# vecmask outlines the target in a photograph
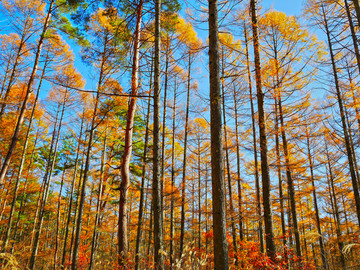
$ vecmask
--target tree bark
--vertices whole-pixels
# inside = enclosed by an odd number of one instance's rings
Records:
[[[358,222],[358,226],[360,226],[360,202],[359,187],[356,176],[354,165],[353,155],[350,143],[348,130],[346,122],[344,109],[343,100],[340,89],[338,77],[337,69],[335,61],[335,56],[333,50],[333,45],[332,45],[328,23],[325,13],[324,7],[322,4],[321,8],[322,8],[324,26],[327,38],[328,44],[331,60],[332,69],[333,73],[337,99],[339,108],[342,125],[344,136],[346,151],[348,159],[349,166],[350,172],[350,176],[352,183],[355,201],[356,210]]]
[[[228,250],[226,234],[225,190],[223,160],[222,124],[221,103],[220,70],[220,65],[219,60],[220,56],[219,51],[219,38],[218,33],[219,29],[218,22],[218,4],[217,0],[209,0],[209,61],[210,83],[210,124],[211,146],[211,160],[212,194],[213,216],[213,225],[214,257],[214,270],[224,270],[229,269],[228,260]]]
[[[187,165],[187,145],[188,137],[189,115],[190,94],[191,82],[191,52],[189,51],[188,59],[187,90],[187,97],[186,106],[185,119],[184,136],[184,140],[183,167],[182,171],[181,194],[181,214],[180,237],[180,241],[179,260],[182,256],[184,246],[185,228],[185,215],[186,193],[186,179],[187,169],[186,171]]]
[[[261,165],[262,177],[263,199],[264,214],[265,232],[266,247],[267,253],[270,259],[274,262],[276,261],[276,249],[274,240],[273,227],[271,200],[271,188],[267,152],[267,142],[265,122],[264,101],[264,95],[262,89],[261,69],[259,47],[259,43],[256,8],[257,0],[250,0],[250,8],[253,34],[253,38],[255,65],[255,73],[257,92],[259,123],[260,143]]]
[[[160,150],[160,90],[160,62],[161,54],[160,47],[161,37],[160,24],[161,4],[161,0],[155,0],[155,41],[154,86],[154,112],[153,135],[153,184],[152,188],[153,196],[154,236],[154,261],[156,270],[164,270],[163,247],[163,223],[161,209],[162,211],[161,198],[162,197],[161,190],[161,186],[160,171],[161,167],[160,160],[161,155]]]
[[[132,68],[131,91],[132,96],[130,99],[127,116],[127,120],[125,132],[125,144],[123,157],[122,157],[120,170],[121,174],[119,209],[118,232],[118,246],[119,266],[125,267],[125,260],[127,256],[128,249],[127,230],[127,197],[130,184],[130,169],[129,171],[133,145],[133,130],[136,107],[137,97],[139,85],[138,83],[139,63],[140,34],[142,18],[143,0],[139,0],[137,8],[137,18],[136,27],[134,35],[134,51]]]

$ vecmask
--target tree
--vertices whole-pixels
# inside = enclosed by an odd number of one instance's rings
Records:
[[[267,253],[271,260],[274,262],[276,261],[276,250],[274,241],[273,228],[271,201],[270,192],[270,179],[268,162],[267,151],[267,140],[265,123],[264,100],[264,95],[262,91],[261,66],[260,61],[259,42],[257,20],[257,0],[250,0],[250,10],[252,25],[254,54],[256,86],[257,88],[257,98],[259,119],[258,121],[260,137],[260,145],[261,167],[262,177],[263,199],[264,214],[265,232],[266,247]]]
[[[211,0],[209,3],[209,17],[208,21],[209,25],[209,62],[210,84],[210,122],[211,144],[211,170],[212,184],[213,218],[214,242],[214,270],[229,269],[228,260],[228,252],[226,236],[225,198],[225,187],[223,170],[223,151],[222,132],[221,99],[220,76],[220,66],[219,61],[220,57],[219,50],[218,4],[217,0]]]

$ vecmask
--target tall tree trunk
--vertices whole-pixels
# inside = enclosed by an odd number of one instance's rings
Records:
[[[340,260],[342,268],[342,269],[346,269],[346,264],[345,257],[342,251],[344,246],[344,245],[341,239],[342,235],[340,225],[340,218],[338,206],[336,193],[335,190],[334,179],[334,175],[332,170],[332,166],[330,160],[330,153],[329,153],[327,145],[325,143],[325,152],[327,160],[328,177],[329,185],[329,192],[331,196],[330,196],[334,212],[335,222],[335,228],[337,239],[338,246],[340,254]]]
[[[162,128],[161,157],[161,192],[163,195],[165,176],[165,152],[166,128],[166,124],[167,102],[168,78],[169,56],[169,38],[167,35],[167,41],[165,53],[165,65],[164,92],[163,103]],[[162,220],[164,220],[164,196],[162,196],[161,199],[162,210],[161,213],[163,215]]]
[[[253,38],[255,65],[255,73],[257,92],[258,113],[259,117],[260,148],[261,160],[262,181],[263,195],[264,218],[265,228],[265,232],[266,246],[267,254],[274,263],[276,260],[276,249],[274,240],[273,227],[271,200],[271,188],[267,152],[267,142],[265,122],[264,101],[264,95],[262,90],[261,67],[260,62],[259,43],[256,8],[257,0],[250,0],[250,8],[253,34]]]
[[[67,160],[65,160],[64,166],[63,168],[61,181],[59,194],[58,199],[56,224],[56,234],[55,239],[54,258],[54,270],[58,269],[57,268],[57,263],[58,249],[60,242],[59,235],[60,225],[61,207],[61,202],[62,192],[64,181],[65,174],[67,167]]]
[[[229,152],[228,139],[226,125],[226,114],[225,101],[224,78],[225,74],[224,61],[224,52],[222,47],[222,53],[221,57],[222,61],[221,66],[222,66],[221,71],[222,80],[221,87],[222,100],[223,128],[224,132],[225,152],[225,158],[227,178],[228,190],[230,213],[230,222],[232,237],[233,245],[235,256],[235,264],[238,265],[237,250],[236,231],[234,217],[234,208],[233,203],[231,173],[229,156]]]
[[[264,243],[263,230],[262,211],[261,207],[260,186],[259,178],[258,161],[257,138],[256,133],[255,114],[253,98],[252,87],[251,77],[250,64],[248,42],[247,32],[247,28],[245,20],[243,25],[244,29],[244,35],[245,47],[246,61],[247,75],[248,83],[250,98],[250,103],[252,123],[252,132],[253,138],[254,156],[255,178],[256,198],[257,208],[257,212],[259,220],[258,225],[259,231],[260,249],[263,254],[264,252]]]
[[[70,227],[71,217],[72,212],[73,202],[74,191],[77,173],[78,164],[79,156],[80,152],[81,140],[83,133],[84,111],[83,114],[81,118],[80,130],[78,143],[75,160],[74,167],[74,172],[72,178],[71,186],[70,189],[70,193],[68,209],[65,228],[64,240],[62,254],[61,266],[60,267],[61,269],[65,269],[66,251],[67,244],[69,231]]]
[[[315,179],[314,174],[314,168],[312,155],[310,145],[310,134],[308,128],[309,127],[305,124],[306,139],[307,149],[307,154],[309,165],[310,171],[310,175],[312,187],[313,202],[314,202],[315,215],[317,231],[320,237],[319,238],[319,243],[323,268],[328,270],[328,265],[326,257],[325,249],[324,244],[323,237],[321,229],[320,217],[319,213],[317,196],[316,191]]]
[[[127,117],[127,122],[125,132],[125,140],[124,153],[121,161],[121,165],[120,169],[121,175],[120,193],[119,208],[118,235],[118,246],[119,266],[125,266],[124,261],[127,256],[128,249],[127,230],[127,196],[130,183],[130,172],[129,168],[131,159],[133,144],[133,132],[137,98],[139,85],[138,81],[139,65],[140,33],[142,18],[143,0],[139,0],[137,7],[137,18],[136,27],[134,35],[134,51],[132,67],[131,90],[131,94]]]
[[[160,45],[161,37],[160,24],[161,4],[161,0],[155,0],[155,41],[154,86],[154,112],[153,135],[153,184],[152,188],[153,196],[154,230],[154,254],[155,270],[164,270],[163,247],[163,223],[161,209],[162,211],[161,198],[161,186],[160,171],[161,167],[160,160],[160,93],[160,60],[161,56]]]
[[[97,245],[97,242],[99,234],[98,229],[100,221],[100,208],[102,199],[103,191],[104,186],[103,185],[104,174],[106,159],[107,136],[107,127],[108,129],[107,125],[104,132],[103,153],[102,151],[101,161],[100,172],[98,190],[97,203],[96,207],[95,222],[93,230],[93,232],[91,244],[91,252],[90,257],[89,270],[92,270],[95,264],[94,262]]]
[[[145,182],[146,176],[147,154],[148,150],[149,128],[150,111],[151,105],[151,97],[150,97],[149,96],[148,103],[147,113],[146,120],[146,125],[145,138],[143,156],[142,172],[141,181],[140,193],[139,210],[137,226],[136,246],[135,251],[135,270],[139,270],[140,254],[140,250],[142,231],[142,223],[144,208],[144,204]],[[150,82],[150,88],[149,95],[151,96],[152,89],[152,87],[153,64],[154,62],[152,57],[151,61]]]
[[[180,241],[179,260],[182,256],[184,246],[185,230],[185,220],[186,216],[185,214],[186,192],[187,160],[187,145],[188,137],[189,115],[190,98],[191,78],[191,52],[189,51],[188,59],[187,90],[187,94],[186,109],[185,116],[184,139],[184,145],[183,150],[184,148],[183,159],[182,177],[181,188],[181,214],[180,237]]]
[[[175,138],[176,132],[175,134],[176,128],[176,99],[177,95],[176,91],[177,89],[177,85],[176,76],[175,78],[175,85],[173,95],[173,112],[172,116],[173,120],[172,127],[172,137],[171,168],[171,197],[170,224],[170,268],[173,269],[174,259],[174,206],[175,200],[174,196],[175,184]]]
[[[104,45],[102,54],[102,58],[100,66],[100,71],[93,112],[90,127],[89,136],[86,153],[85,165],[83,173],[82,182],[83,183],[79,182],[79,186],[81,185],[80,195],[77,212],[76,222],[76,226],[73,251],[72,252],[72,262],[71,269],[76,270],[77,268],[79,247],[80,245],[80,239],[82,226],[84,205],[85,205],[86,189],[87,181],[90,168],[90,163],[92,146],[93,142],[94,132],[97,125],[96,123],[97,119],[98,109],[100,101],[100,94],[103,84],[106,60],[106,53],[109,40],[108,41],[108,36],[105,36]]]
[[[240,241],[243,241],[244,237],[243,230],[243,219],[244,217],[242,211],[242,189],[240,168],[241,160],[240,153],[240,149],[238,121],[238,106],[236,98],[236,89],[234,85],[233,91],[234,105],[234,109],[235,129],[236,151],[237,163],[237,179],[238,195],[238,199],[239,219],[239,231]]]
[[[327,38],[329,49],[335,86],[337,99],[339,108],[342,125],[344,136],[346,151],[349,165],[350,173],[354,195],[355,201],[356,210],[358,222],[358,226],[360,226],[360,202],[359,187],[356,176],[354,165],[353,155],[350,143],[348,130],[346,122],[344,109],[343,100],[340,89],[337,70],[335,59],[335,56],[333,50],[333,45],[332,45],[328,23],[325,13],[324,6],[321,6],[323,14],[324,26]],[[358,0],[354,0],[354,2]]]
[[[284,201],[283,186],[282,182],[281,165],[280,147],[279,136],[279,128],[278,121],[279,123],[278,110],[278,105],[275,97],[275,143],[276,163],[276,167],[278,176],[279,184],[279,193],[280,209],[281,223],[282,233],[282,237],[285,255],[287,256],[287,249],[286,230],[285,218],[284,209]]]
[[[288,193],[290,202],[290,206],[293,226],[294,230],[296,250],[296,253],[299,258],[302,256],[301,251],[301,246],[299,228],[297,218],[297,214],[295,196],[295,190],[293,180],[291,173],[290,164],[290,155],[288,149],[288,143],[285,130],[284,118],[283,114],[282,103],[282,99],[280,89],[275,89],[277,97],[277,101],[278,105],[280,122],[280,128],[284,155],[286,171],[286,175],[288,184]],[[277,79],[277,86],[279,83]]]
[[[223,174],[224,170],[223,165],[223,153],[222,130],[221,99],[219,51],[218,18],[218,4],[217,0],[209,0],[209,61],[210,83],[210,124],[211,146],[211,160],[212,194],[213,216],[213,223],[214,259],[214,270],[224,270],[229,269],[228,260],[228,250],[226,234],[226,213],[225,202],[226,198],[225,191],[225,186]]]

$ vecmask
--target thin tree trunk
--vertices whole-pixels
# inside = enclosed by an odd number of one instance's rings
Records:
[[[353,155],[350,143],[348,130],[346,122],[344,109],[343,100],[340,89],[337,71],[333,49],[329,31],[327,19],[325,15],[324,7],[322,4],[322,8],[324,24],[326,34],[328,43],[331,60],[332,68],[334,79],[335,86],[337,99],[339,108],[342,125],[344,136],[345,143],[349,166],[350,172],[355,201],[356,210],[358,222],[358,226],[360,226],[360,201],[359,188],[357,180],[354,166]],[[358,1],[354,0],[354,3]]]
[[[64,238],[63,248],[61,264],[60,268],[65,270],[66,250],[68,235],[70,227],[71,217],[73,202],[74,191],[77,173],[78,161],[80,152],[81,140],[83,133],[84,111],[83,114],[81,118],[81,123],[80,128],[79,139],[77,148],[75,161],[74,166],[74,171],[71,184],[69,202],[68,211],[66,221],[65,231]]]
[[[149,96],[148,103],[147,113],[146,120],[146,126],[145,137],[143,157],[141,184],[140,193],[139,210],[137,228],[136,246],[135,251],[135,270],[139,270],[140,253],[140,249],[142,230],[142,221],[144,209],[144,200],[146,172],[147,158],[148,147],[149,131],[150,107],[151,109],[151,99]],[[152,85],[153,65],[154,60],[151,60],[150,84],[150,89],[149,94],[151,97],[152,88],[151,90]]]
[[[332,171],[332,168],[330,160],[330,156],[327,145],[325,143],[325,149],[327,161],[328,168],[328,172],[329,178],[328,176],[329,186],[329,191],[331,195],[332,201],[332,205],[334,210],[335,222],[335,229],[337,237],[337,241],[339,249],[340,255],[340,260],[342,267],[342,269],[346,269],[346,264],[345,257],[342,251],[344,246],[344,245],[341,239],[342,235],[340,225],[340,218],[337,200],[334,183],[334,175]]]
[[[282,141],[286,170],[286,174],[288,185],[288,193],[290,202],[290,206],[295,238],[296,253],[299,258],[302,256],[301,251],[301,246],[299,228],[297,218],[297,214],[295,196],[295,190],[290,168],[290,158],[288,148],[288,143],[285,130],[284,118],[283,116],[282,101],[280,89],[275,89],[277,97],[277,101],[279,110],[280,126],[280,130]],[[278,79],[276,84],[279,84]]]
[[[191,78],[191,54],[189,50],[188,60],[187,89],[187,94],[186,109],[185,116],[184,139],[184,145],[183,150],[184,148],[183,159],[182,177],[181,188],[181,214],[180,237],[180,242],[179,259],[181,259],[184,247],[185,229],[185,218],[186,218],[185,214],[186,192],[186,186],[187,164],[187,145],[188,137],[189,115],[190,98]]]
[[[284,201],[283,186],[282,182],[281,165],[280,149],[279,134],[279,128],[278,124],[279,120],[278,113],[278,105],[275,96],[275,144],[276,160],[276,164],[279,183],[279,190],[280,212],[281,219],[282,237],[284,249],[284,251],[287,255],[287,250],[286,243],[287,245],[286,234],[286,226],[285,222],[284,205]]]
[[[156,270],[164,270],[163,247],[163,223],[161,209],[162,211],[161,198],[162,197],[161,190],[161,184],[160,171],[161,167],[160,160],[161,153],[160,152],[160,85],[160,59],[161,55],[160,48],[161,35],[160,28],[161,0],[156,0],[155,5],[155,41],[154,86],[154,112],[153,135],[153,184],[152,188],[153,196],[154,229],[154,261]]]
[[[118,235],[118,254],[119,266],[125,266],[125,259],[127,256],[128,249],[127,230],[127,197],[130,184],[130,169],[129,171],[133,145],[133,132],[137,98],[139,83],[138,85],[139,62],[140,34],[142,18],[143,0],[139,0],[137,8],[137,17],[136,28],[134,36],[134,49],[131,84],[131,90],[132,96],[130,99],[127,116],[127,122],[125,132],[125,140],[124,153],[121,161],[121,165],[120,169],[121,175],[120,193],[119,208]]]
[[[76,270],[77,268],[79,247],[80,245],[80,240],[83,217],[83,212],[85,203],[86,189],[87,182],[90,166],[91,151],[93,142],[94,133],[96,126],[97,117],[99,104],[100,100],[100,93],[102,86],[104,78],[106,56],[107,46],[109,41],[107,36],[105,36],[104,46],[102,54],[102,58],[100,67],[100,71],[98,85],[96,93],[95,102],[91,122],[91,127],[90,127],[88,143],[87,147],[85,164],[82,181],[78,208],[77,215],[76,223],[76,227],[72,257],[72,262],[71,269]]]
[[[100,221],[100,207],[102,199],[103,191],[103,183],[106,158],[107,136],[107,129],[108,127],[106,126],[105,130],[103,146],[103,150],[101,160],[100,174],[99,179],[98,192],[97,203],[96,208],[95,221],[92,238],[91,247],[90,261],[88,270],[92,270],[95,264],[94,262],[97,245],[99,243],[97,243],[99,235],[98,229]]]
[[[325,249],[324,244],[323,237],[321,229],[320,217],[319,213],[317,197],[316,190],[315,180],[313,168],[314,167],[313,162],[313,160],[310,145],[310,136],[309,132],[308,127],[306,124],[305,126],[307,150],[307,155],[309,164],[311,181],[312,187],[313,188],[312,192],[314,205],[315,213],[316,225],[319,236],[319,243],[322,261],[322,265],[324,269],[328,269],[328,265],[326,257]]]
[[[239,141],[238,120],[238,106],[236,98],[236,90],[234,85],[233,98],[234,96],[234,108],[235,128],[235,133],[236,147],[237,167],[237,178],[238,194],[238,198],[239,218],[239,231],[240,241],[243,241],[244,237],[243,232],[243,219],[244,217],[242,211],[242,192],[240,166],[241,161],[240,160],[240,145]]]
[[[224,132],[225,152],[225,158],[227,178],[229,202],[230,210],[230,222],[232,237],[233,245],[235,256],[235,265],[238,265],[237,250],[236,231],[234,217],[234,212],[235,214],[233,203],[231,173],[230,167],[229,152],[228,139],[226,125],[226,114],[225,101],[224,78],[225,74],[224,63],[224,56],[223,47],[222,49],[222,57],[221,55],[222,63],[222,68],[221,75],[223,79],[221,84],[222,102],[223,127]]]
[[[163,107],[162,132],[161,153],[161,173],[160,171],[161,177],[161,193],[163,194],[164,187],[165,169],[165,150],[166,130],[166,126],[167,100],[168,78],[169,55],[169,47],[168,43],[166,46],[165,55],[165,69],[164,88]],[[164,220],[164,196],[162,196],[161,199],[162,210],[161,213],[163,215],[162,220]],[[168,35],[167,37],[167,43],[170,41],[169,40]]]
[[[256,196],[257,206],[257,213],[259,217],[258,227],[259,231],[260,249],[263,254],[265,249],[264,245],[263,226],[261,205],[260,188],[258,162],[257,138],[256,134],[255,114],[252,89],[251,74],[250,67],[249,50],[248,45],[247,28],[244,20],[244,34],[245,46],[246,62],[249,91],[252,122],[253,148],[254,146],[254,157],[255,179]]]
[[[64,181],[65,174],[67,165],[67,159],[64,164],[61,181],[59,194],[58,201],[57,215],[56,222],[56,233],[55,240],[54,259],[54,270],[58,269],[57,268],[57,264],[58,248],[60,243],[59,234],[60,221],[61,211],[61,200],[62,192]]]
[[[269,168],[268,164],[267,149],[267,142],[265,122],[264,101],[264,95],[262,90],[261,67],[260,63],[259,42],[257,20],[257,6],[256,8],[257,0],[251,0],[250,3],[252,25],[253,33],[253,37],[255,65],[255,75],[256,79],[258,108],[259,122],[260,144],[261,164],[262,178],[263,198],[264,216],[265,226],[265,232],[266,246],[267,254],[274,263],[276,260],[276,249],[274,240],[273,227],[272,213],[271,200],[271,191]]]
[[[170,224],[170,269],[173,269],[174,263],[174,209],[174,203],[175,199],[174,197],[175,179],[175,138],[176,132],[175,134],[176,128],[176,98],[177,82],[175,77],[175,84],[173,96],[173,112],[172,116],[173,120],[172,127],[172,133],[171,164],[171,197]]]

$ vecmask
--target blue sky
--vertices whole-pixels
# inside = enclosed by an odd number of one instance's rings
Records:
[[[277,10],[280,11],[282,11],[289,15],[299,15],[301,14],[302,6],[304,1],[300,0],[263,0],[262,4],[264,8],[268,8],[272,7]]]

